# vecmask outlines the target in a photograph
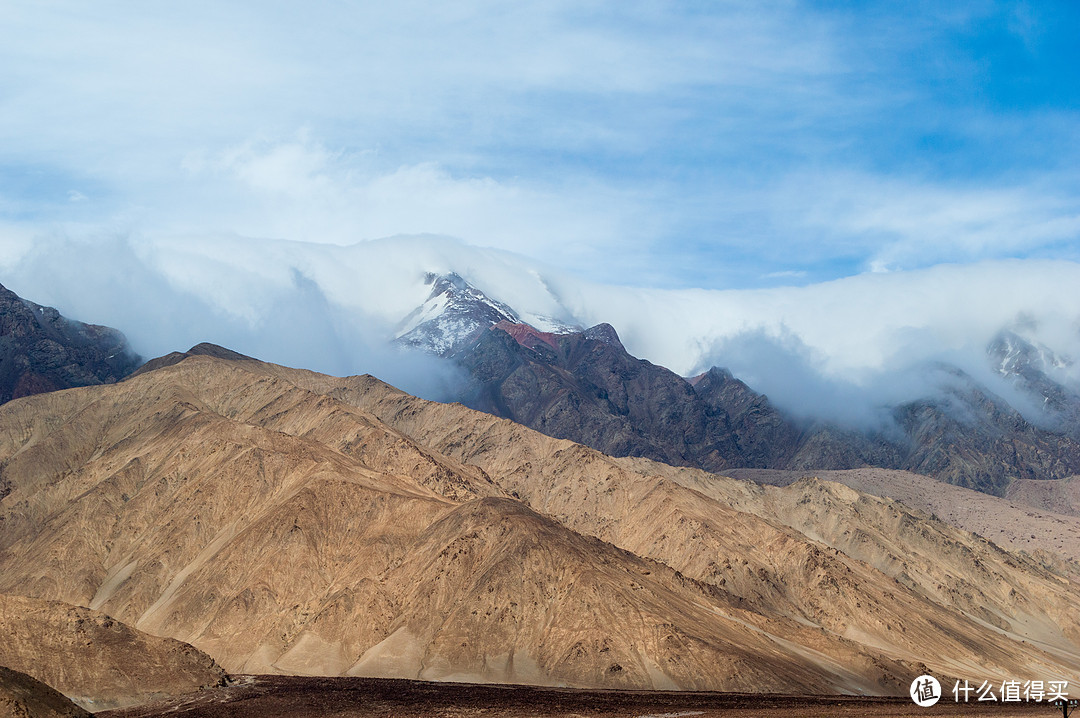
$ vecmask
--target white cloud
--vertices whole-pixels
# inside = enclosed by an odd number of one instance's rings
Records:
[[[932,361],[949,361],[977,374],[987,371],[985,347],[1002,328],[1018,327],[1059,354],[1080,359],[1080,263],[1056,260],[1002,260],[860,276],[802,287],[732,291],[633,289],[593,283],[517,255],[436,237],[398,237],[346,246],[224,236],[95,240],[36,238],[32,249],[0,256],[0,280],[27,298],[54,305],[75,318],[116,326],[128,333],[139,352],[153,356],[209,340],[264,359],[335,373],[373,373],[410,390],[433,395],[446,378],[426,363],[397,362],[384,346],[398,322],[427,297],[423,273],[457,271],[489,294],[520,310],[589,324],[613,323],[630,352],[688,376],[714,365],[726,366],[779,404],[799,413],[821,412],[855,421],[874,416],[876,405],[909,397],[927,387],[919,368]]]
[[[642,2],[464,2],[438,7],[416,2],[301,6],[278,2],[96,3],[92,14],[71,0],[43,3],[15,0],[0,7],[0,193],[8,170],[19,192],[5,192],[0,211],[42,229],[73,220],[106,231],[224,233],[342,243],[402,233],[433,232],[547,259],[610,280],[683,286],[717,277],[713,286],[779,279],[774,269],[833,277],[863,268],[901,268],[1038,251],[1077,236],[1076,181],[1059,183],[1027,167],[1015,184],[978,178],[959,186],[917,176],[876,144],[884,129],[945,125],[966,137],[1074,137],[1076,118],[1064,113],[1057,126],[964,113],[925,103],[930,91],[905,72],[913,48],[926,48],[932,61],[963,68],[964,56],[939,42],[949,28],[969,27],[988,12],[985,8],[943,11],[927,6],[899,25],[888,13],[828,12],[796,2],[691,6]],[[62,201],[69,188],[94,201]]]
[[[100,231],[221,233],[343,243],[400,233],[438,233],[631,278],[656,267],[657,245],[670,240],[673,221],[689,191],[662,180],[649,159],[688,137],[685,122],[698,125],[706,102],[708,119],[745,112],[764,97],[773,109],[786,106],[782,95],[795,90],[815,107],[830,91],[819,81],[841,71],[831,49],[826,22],[784,2],[749,9],[733,5],[703,11],[648,3],[515,2],[513,5],[478,0],[433,8],[430,4],[303,6],[278,3],[129,4],[105,0],[91,14],[69,0],[45,4],[18,1],[0,5],[0,184],[6,167],[25,168],[61,187],[54,195],[62,199],[70,186],[94,202],[68,202],[65,211],[44,200],[50,186],[28,192],[5,211],[39,227],[66,222],[96,223]]]
[[[994,333],[1015,321],[1024,312],[1059,327],[1061,317],[1071,320],[1080,316],[1080,264],[1066,261],[1006,260],[964,265],[941,265],[921,270],[863,275],[801,287],[732,291],[672,290],[634,290],[582,285],[570,308],[590,320],[600,321],[603,312],[621,331],[629,349],[686,375],[724,359],[712,354],[714,346],[742,333],[763,331],[774,338],[792,334],[815,355],[815,369],[825,374],[858,382],[860,373],[884,373],[904,364],[956,352],[981,351]],[[1080,332],[1075,336],[1055,335],[1054,342],[1069,345],[1064,352],[1080,357],[1080,347],[1070,344],[1080,339]]]

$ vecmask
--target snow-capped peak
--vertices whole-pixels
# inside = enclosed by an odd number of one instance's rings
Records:
[[[579,331],[579,327],[545,315],[529,312],[519,312],[508,305],[490,297],[456,273],[438,274],[428,272],[424,282],[432,287],[427,299],[401,321],[395,340],[399,343],[441,356],[450,356],[481,331],[502,322],[514,324],[527,324],[540,332],[558,334]]]
[[[1072,362],[1067,356],[1059,355],[1044,345],[1030,342],[1011,331],[1006,330],[998,334],[987,349],[988,354],[995,363],[996,372],[1004,377],[1023,375],[1032,371],[1042,372],[1065,369],[1071,366]]]
[[[403,320],[396,335],[396,342],[442,356],[450,355],[479,331],[502,321],[518,323],[522,320],[510,306],[489,297],[456,273],[441,274],[427,273],[424,283],[432,285],[432,289],[427,299]]]

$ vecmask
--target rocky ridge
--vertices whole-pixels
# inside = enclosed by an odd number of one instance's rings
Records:
[[[453,360],[465,369],[470,379],[454,397],[468,406],[519,422],[557,438],[566,438],[618,456],[636,456],[718,472],[736,467],[810,471],[879,467],[923,473],[949,483],[1001,496],[1012,481],[1061,479],[1080,471],[1080,430],[1075,429],[1080,412],[1080,394],[1061,382],[1069,361],[1007,329],[987,346],[987,362],[1012,388],[1009,401],[956,367],[940,364],[924,367],[925,381],[936,388],[922,398],[884,409],[878,428],[858,429],[823,420],[795,419],[724,369],[716,367],[689,380],[626,353],[613,326],[602,324],[584,331],[562,323],[530,319],[456,275],[428,275],[433,288],[428,300],[405,320],[397,342]]]
[[[736,468],[765,468],[808,471],[876,467],[907,470],[996,495],[1003,495],[1010,481],[1064,478],[1080,471],[1080,443],[1066,433],[1029,421],[1006,401],[954,367],[932,367],[941,389],[937,395],[892,408],[893,428],[870,431],[851,429],[823,421],[802,421],[791,418],[726,370],[715,368],[689,380],[627,353],[608,324],[582,332],[548,335],[543,342],[533,338],[536,333],[504,320],[464,343],[454,358],[468,373],[471,381],[458,398],[470,407],[510,419],[554,437],[573,440],[616,456],[637,456],[716,472]]]

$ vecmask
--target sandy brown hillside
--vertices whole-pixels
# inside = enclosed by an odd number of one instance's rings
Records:
[[[0,718],[88,718],[91,714],[70,701],[65,696],[49,686],[24,673],[0,666]]]
[[[941,482],[933,478],[904,471],[875,468],[865,468],[840,471],[791,471],[760,469],[742,469],[731,471],[732,475],[761,483],[785,486],[807,477],[841,483],[862,492],[895,499],[909,507],[940,518],[950,524],[985,537],[1004,547],[1039,555],[1049,560],[1056,554],[1074,564],[1071,568],[1080,578],[1080,509],[1070,515],[1069,490],[1075,491],[1080,508],[1080,482],[1070,479],[1063,480],[1015,481],[1010,486],[1005,499]]]
[[[84,707],[94,710],[131,705],[162,697],[182,694],[223,683],[226,675],[209,656],[180,641],[144,634],[100,612],[59,602],[0,594],[0,664],[28,674],[54,688]]]
[[[339,379],[252,362],[194,356],[114,385],[37,396],[0,407],[0,471],[9,492],[0,503],[0,589],[98,607],[142,629],[192,642],[231,671],[369,675],[603,686],[826,692],[902,692],[924,665],[941,675],[1047,677],[1070,674],[1080,667],[1080,592],[1065,579],[972,536],[857,493],[811,487],[775,495],[751,484],[623,461],[458,406],[423,403],[370,378]],[[911,561],[940,561],[956,576],[935,586],[939,569],[901,568],[909,539],[918,550]]]
[[[664,561],[687,575],[720,586],[752,603],[858,641],[940,658],[947,653],[948,635],[963,645],[965,633],[991,626],[1014,639],[1034,642],[1073,664],[1077,660],[1080,635],[1077,585],[1038,562],[1005,552],[987,541],[889,501],[821,482],[805,482],[785,489],[767,487],[640,459],[614,459],[577,445],[544,437],[510,422],[476,415],[460,406],[423,402],[369,378],[354,378],[321,388],[376,413],[399,429],[455,457],[483,468],[513,494],[578,530],[598,536],[641,555]],[[941,608],[962,615],[980,628],[954,626],[937,612]],[[834,550],[821,553],[821,543]]]
[[[1062,479],[1040,481],[1026,480],[1016,480],[1007,487],[1006,495],[1009,499],[1047,511],[1080,517],[1080,476],[1073,476]]]
[[[191,641],[233,671],[346,673],[587,685],[791,689],[803,691],[877,690],[898,685],[904,666],[863,656],[855,667],[820,665],[802,649],[748,624],[726,594],[678,576],[673,570],[580,535],[501,494],[485,473],[425,449],[363,412],[250,367],[199,356],[112,387],[57,393],[0,408],[0,454],[10,493],[3,499],[5,534],[1,559],[3,588],[100,607],[146,630]]]

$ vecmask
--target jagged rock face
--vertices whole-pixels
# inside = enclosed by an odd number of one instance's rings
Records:
[[[728,460],[749,467],[765,467],[791,464],[802,440],[802,431],[770,403],[766,397],[753,391],[743,382],[737,379],[727,370],[715,367],[690,381],[697,397],[714,415],[727,417],[727,423],[738,449],[738,456]]]
[[[96,710],[132,705],[163,697],[188,693],[204,687],[224,684],[225,672],[207,655],[180,641],[145,634],[100,612],[60,602],[0,594],[0,664],[26,673],[56,689],[85,708]]]
[[[1060,479],[1080,471],[1080,444],[1069,437],[1036,427],[1002,400],[965,378],[964,384],[949,389],[944,399],[918,401],[899,407],[894,413],[910,440],[909,449],[900,464],[888,468],[900,468],[933,476],[947,482],[1001,496],[1011,481],[1030,479]]]
[[[523,340],[527,335],[501,323],[459,352],[458,362],[467,369],[474,383],[462,394],[465,405],[513,420],[554,437],[569,439],[617,456],[640,456],[675,465],[694,466],[715,472],[732,467],[789,467],[847,468],[866,465],[872,460],[897,463],[896,452],[879,440],[827,425],[799,425],[725,370],[713,369],[689,382],[669,370],[627,354],[611,325],[599,325],[584,332],[552,336],[553,344]]]
[[[1001,495],[1010,481],[1021,479],[1059,479],[1080,472],[1080,444],[1069,435],[1033,425],[1004,401],[955,368],[939,367],[947,378],[939,397],[906,403],[892,410],[898,430],[891,432],[856,430],[821,421],[795,421],[726,370],[715,368],[687,382],[668,370],[628,355],[611,327],[603,324],[581,333],[550,335],[542,342],[520,326],[502,322],[462,347],[456,358],[472,377],[472,384],[461,396],[467,406],[508,418],[555,437],[573,440],[616,456],[635,456],[717,472],[734,467],[803,470],[833,470],[874,466],[920,472],[951,483]]]
[[[132,372],[139,365],[139,359],[130,349],[121,333],[111,328],[72,321],[60,315],[55,309],[24,300],[0,285],[0,403],[25,396],[66,388],[116,382]]]
[[[738,465],[748,468],[769,468],[795,470],[836,470],[871,466],[907,470],[1000,496],[1011,481],[1027,479],[1060,479],[1080,471],[1080,445],[1069,436],[1033,425],[1009,404],[955,368],[938,367],[949,377],[939,396],[898,405],[892,413],[903,434],[900,438],[817,423],[799,433],[796,424],[727,372],[713,369],[694,383],[699,394],[714,410],[728,413],[745,452]]]
[[[459,362],[469,371],[473,384],[464,394],[465,405],[513,420],[554,437],[572,440],[618,456],[642,456],[678,465],[695,465],[714,470],[724,468],[740,451],[725,416],[709,410],[686,381],[669,370],[627,354],[612,327],[604,324],[582,333],[551,335],[552,343],[528,341],[501,325],[483,334],[459,356]]]
[[[52,393],[0,406],[0,465],[11,489],[0,502],[0,589],[98,607],[148,632],[188,641],[230,670],[624,687],[807,692],[905,693],[911,677],[929,669],[946,678],[976,669],[988,675],[1047,675],[1076,670],[1080,596],[1068,581],[968,534],[842,487],[812,482],[771,490],[693,470],[609,456],[467,408],[419,401],[368,377],[337,378],[253,362],[196,355],[114,385]],[[907,565],[896,554],[903,542],[918,548]],[[985,627],[1011,625],[1013,636]],[[809,539],[818,522],[829,531]]]
[[[1042,414],[1047,424],[1076,440],[1080,440],[1080,393],[1051,377],[1049,372],[1057,372],[1072,366],[1071,360],[1057,355],[1045,347],[1038,347],[1013,332],[1004,331],[993,340],[987,350],[992,365],[1001,376],[1011,381],[1015,387],[1028,396],[1034,409]]]

